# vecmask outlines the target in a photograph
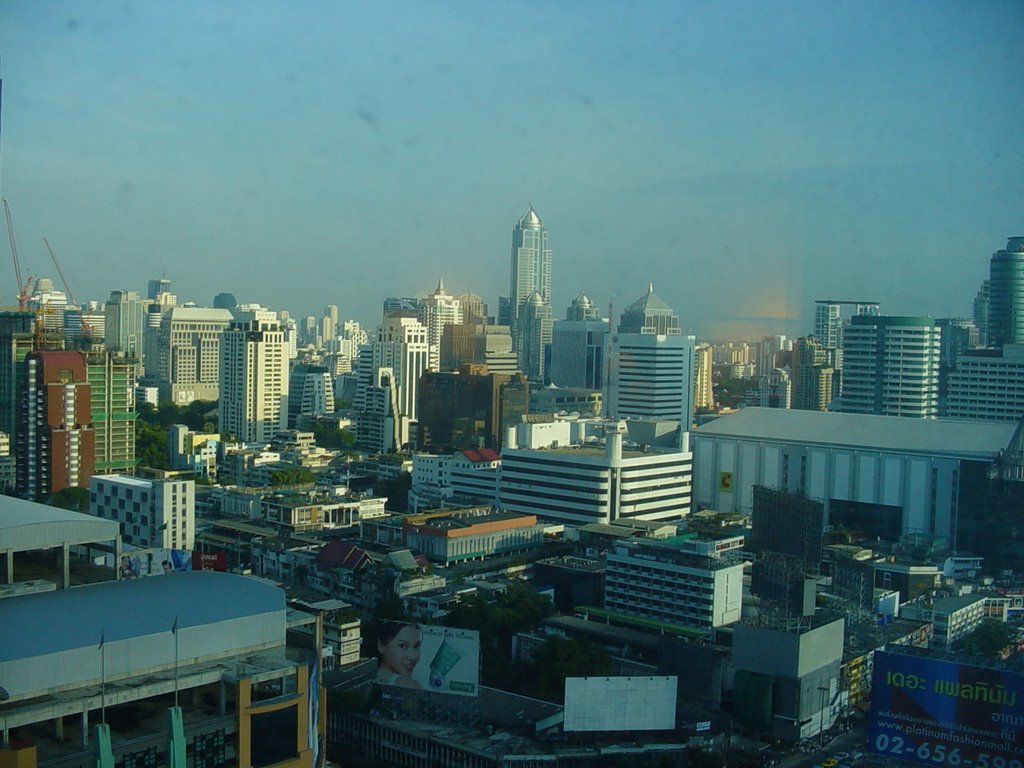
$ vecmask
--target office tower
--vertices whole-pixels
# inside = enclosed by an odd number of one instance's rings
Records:
[[[24,359],[35,349],[36,312],[31,310],[15,309],[0,310],[0,431],[10,436],[14,447],[18,445],[18,431],[20,423],[21,402],[24,380]]]
[[[135,402],[136,366],[133,360],[116,356],[106,350],[86,354],[87,373],[91,391],[90,405],[92,426],[95,434],[95,471],[99,474],[132,473],[136,465],[136,407]]]
[[[789,375],[785,370],[777,368],[761,376],[759,382],[760,405],[763,407],[789,409],[791,405],[792,391],[792,383]]]
[[[361,368],[354,402],[358,413],[356,432],[359,445],[373,453],[388,453],[401,450],[404,443],[402,433],[403,419],[399,411],[397,396],[397,380],[391,367],[373,367],[367,362]],[[372,349],[367,349],[368,357],[372,360]]]
[[[488,321],[488,309],[481,296],[471,293],[466,293],[457,297],[462,308],[463,316],[463,322],[470,324],[486,324]]]
[[[452,325],[444,327],[440,347],[440,370],[445,371],[453,371],[465,364],[486,365],[489,373],[511,374],[520,370],[517,358],[512,348],[512,339],[508,326],[464,323],[460,325]]]
[[[880,305],[876,302],[829,300],[817,300],[816,305],[814,331],[814,336],[819,340],[826,352],[826,361],[840,377],[843,366],[843,340],[842,331],[844,320],[850,316],[875,316],[879,314]]]
[[[939,391],[940,413],[944,415],[949,386],[949,378],[957,365],[957,361],[960,356],[980,346],[980,335],[973,320],[966,318],[937,318],[936,325],[941,331],[941,342],[939,360]]]
[[[526,378],[520,373],[509,375],[489,373],[484,366],[465,365],[457,372],[428,372],[420,379],[418,395],[417,446],[419,450],[440,453],[484,448],[498,450],[502,448],[506,428],[521,421],[521,417],[529,412],[529,388]]]
[[[283,331],[274,311],[254,307],[236,309],[235,319],[223,333],[220,346],[220,383],[219,432],[236,436],[241,442],[268,442],[287,425],[288,360]]]
[[[551,299],[552,253],[548,245],[548,232],[531,204],[514,228],[511,258],[510,293],[500,301],[501,316],[499,322],[510,327],[515,351],[523,371],[531,381],[541,381],[543,377],[543,351],[551,341]],[[523,327],[522,317],[528,308],[530,313],[528,330]],[[542,321],[546,315],[548,322]]]
[[[519,330],[518,339],[519,345],[517,353],[520,368],[530,381],[541,382],[545,380],[546,363],[552,336],[553,321],[551,305],[545,301],[539,292],[534,291],[520,308],[516,326]]]
[[[998,349],[981,349],[967,350],[959,355],[955,368],[948,372],[948,384],[943,415],[954,418],[996,421],[1016,421],[1024,417],[1024,345],[1005,345]]]
[[[703,343],[696,346],[694,351],[695,369],[694,408],[697,413],[709,413],[714,411],[713,366],[713,354],[711,344]]]
[[[1024,237],[1010,237],[1006,248],[993,254],[990,264],[990,290],[988,346],[999,347],[1005,344],[1024,344]]]
[[[27,303],[27,307],[37,311],[39,322],[37,344],[42,349],[58,350],[63,348],[65,321],[65,314],[68,307],[68,297],[64,292],[56,290],[51,279],[47,278],[39,278],[36,282],[34,290]]]
[[[988,333],[990,305],[990,280],[984,280],[981,285],[972,305],[972,316],[979,335],[979,345],[983,347],[989,346]]]
[[[125,290],[114,290],[105,304],[105,346],[110,351],[138,361],[142,361],[143,349],[143,304],[138,292]]]
[[[443,279],[439,279],[438,285],[434,292],[421,302],[419,320],[426,327],[429,353],[428,362],[428,369],[437,372],[440,368],[440,343],[445,326],[461,324],[463,320],[463,314],[460,300],[449,294],[445,291]]]
[[[759,376],[770,374],[774,369],[783,367],[787,364],[784,362],[785,354],[792,349],[792,344],[784,334],[766,337],[755,345],[756,353],[756,371]]]
[[[610,338],[610,375],[606,385],[605,410],[610,418],[643,418],[679,421],[683,431],[688,431],[692,423],[694,388],[694,336],[681,334],[678,317],[670,307],[654,293],[652,284],[646,294],[623,311],[617,331]]]
[[[150,279],[148,283],[147,298],[152,301],[159,301],[162,294],[170,294],[171,290],[171,281],[164,277],[156,279]]]
[[[234,310],[238,303],[234,294],[227,292],[217,293],[213,300],[213,309]]]
[[[566,320],[573,321],[599,320],[601,317],[599,309],[594,305],[585,292],[581,292],[571,303],[566,312]]]
[[[411,297],[386,297],[383,302],[383,318],[394,317],[409,317],[418,318],[422,299]]]
[[[922,317],[878,316],[854,316],[844,327],[843,338],[844,369],[840,411],[848,413],[874,414],[934,419],[938,414],[938,394],[940,331],[933,319]]]
[[[327,367],[308,365],[294,365],[290,375],[288,401],[288,429],[297,428],[301,417],[306,416],[314,417],[334,413],[333,377]]]
[[[30,353],[25,360],[19,444],[17,448],[17,490],[23,498],[41,501],[68,487],[88,487],[89,477],[95,472],[95,434],[91,424],[91,394],[85,357],[81,352],[43,351]]]
[[[806,336],[797,339],[794,345],[792,373],[792,397],[791,408],[799,410],[811,410],[826,411],[833,398],[833,369],[828,363],[827,351],[815,336]]]
[[[602,390],[604,381],[605,351],[609,325],[602,318],[585,293],[581,293],[572,303],[566,313],[566,319],[557,321],[553,325],[549,372],[547,377],[550,382],[558,386]]]
[[[392,315],[385,318],[383,323],[378,327],[375,340],[359,355],[358,376],[360,383],[355,405],[361,411],[373,410],[374,418],[393,419],[394,451],[410,442],[411,423],[416,420],[417,389],[420,378],[427,368],[428,352],[426,327],[414,317]],[[388,374],[384,377],[378,372],[387,368]],[[372,393],[375,404],[371,410],[370,397]],[[390,431],[385,429],[380,432],[386,437]]]
[[[173,307],[163,314],[157,338],[158,367],[156,381],[159,388],[161,401],[170,401],[176,405],[186,405],[196,400],[217,401],[220,392],[219,365],[221,337],[234,317],[227,309]]]

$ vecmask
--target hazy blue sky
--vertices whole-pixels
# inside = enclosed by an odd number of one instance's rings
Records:
[[[375,325],[383,296],[426,294],[442,275],[450,291],[477,291],[496,313],[498,295],[507,293],[511,229],[531,199],[551,233],[556,318],[580,289],[617,310],[644,292],[649,279],[692,331],[709,333],[738,328],[722,320],[751,315],[808,319],[814,298],[874,298],[890,314],[965,315],[992,253],[1024,229],[1024,3],[1020,2],[508,2],[72,2],[7,0],[0,4],[0,74],[3,78],[1,189],[11,204],[25,272],[55,276],[40,237],[48,236],[79,299],[105,298],[113,287],[145,291],[147,279],[167,273],[181,299],[208,304],[219,290],[301,316],[338,303],[342,314]],[[0,303],[13,303],[16,290],[5,237],[0,250]]]

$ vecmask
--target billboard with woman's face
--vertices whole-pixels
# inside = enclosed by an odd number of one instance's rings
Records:
[[[388,621],[378,625],[378,668],[376,679],[377,684],[467,696],[477,696],[479,688],[479,635],[477,631],[411,623]]]

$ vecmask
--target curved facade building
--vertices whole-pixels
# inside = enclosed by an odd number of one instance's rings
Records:
[[[1010,237],[1006,248],[993,254],[990,264],[990,282],[988,344],[995,347],[1005,344],[1024,344],[1024,237]]]

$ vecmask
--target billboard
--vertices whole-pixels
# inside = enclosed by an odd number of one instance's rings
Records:
[[[473,630],[388,621],[377,626],[378,666],[376,680],[377,684],[466,696],[477,696],[479,691],[479,633]]]
[[[1024,768],[1024,675],[1004,670],[990,669],[931,658],[876,652],[874,658],[869,749],[879,754],[935,766],[965,766],[971,768]]]
[[[626,677],[568,677],[565,681],[565,702],[563,730],[570,731],[672,730],[675,726],[678,677],[674,676]]]

